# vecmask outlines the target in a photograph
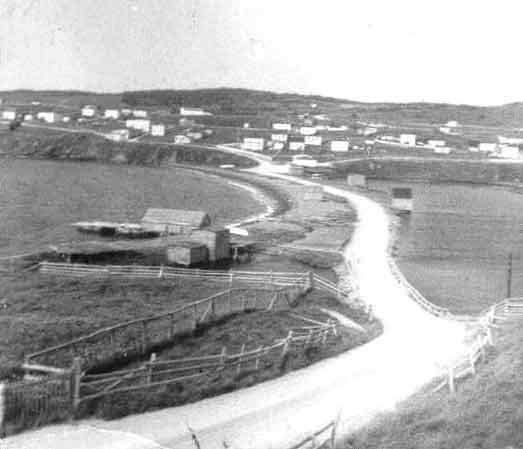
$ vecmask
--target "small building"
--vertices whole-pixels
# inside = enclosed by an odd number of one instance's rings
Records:
[[[325,114],[317,114],[313,116],[314,119],[320,121],[328,121],[331,119]]]
[[[127,119],[125,123],[127,128],[135,129],[148,133],[150,130],[150,120],[146,119]]]
[[[314,135],[310,136],[306,136],[304,137],[304,141],[305,145],[316,146],[321,146],[322,144],[322,137],[317,135]]]
[[[25,121],[32,121],[34,118],[34,116],[35,115],[27,113],[29,114],[24,114],[23,119]]]
[[[498,141],[500,144],[507,145],[522,145],[523,143],[523,138],[518,138],[508,137],[498,136]]]
[[[435,154],[442,154],[447,155],[451,153],[451,148],[443,146],[444,147],[433,147],[433,150]]]
[[[271,133],[271,140],[275,142],[287,142],[288,140],[288,134],[277,133],[273,133],[272,135]]]
[[[181,118],[179,121],[179,125],[183,127],[189,128],[195,125],[195,121],[187,118]]]
[[[518,159],[520,158],[520,154],[519,147],[515,146],[511,146],[503,145],[504,146],[499,146],[497,151],[495,155],[500,158],[507,159]]]
[[[292,151],[305,151],[305,142],[301,140],[297,141],[298,140],[294,140],[289,142],[289,150]]]
[[[65,116],[62,118],[62,122],[65,123],[69,123],[71,121],[71,117],[67,116]]]
[[[92,118],[96,116],[97,114],[97,107],[93,105],[86,105],[82,107],[81,112],[81,116],[84,117]]]
[[[241,144],[242,149],[252,151],[262,151],[265,147],[265,140],[264,138],[254,137],[244,137],[243,139],[242,146]]]
[[[348,129],[349,128],[345,125],[340,125],[342,126],[328,126],[327,129],[329,131],[347,131]]]
[[[322,186],[316,185],[312,185],[310,186],[301,186],[299,194],[299,199],[303,201],[322,201],[324,192]]]
[[[229,229],[211,226],[207,228],[194,231],[190,234],[190,239],[205,245],[208,250],[208,261],[213,262],[223,260],[230,259],[231,255],[231,238]]]
[[[357,187],[361,187],[365,188],[366,186],[366,179],[365,175],[360,174],[356,173],[349,173],[347,176],[347,185]]]
[[[141,222],[145,229],[149,231],[154,231],[166,234],[180,234],[189,235],[192,231],[211,225],[211,220],[208,214],[202,211],[183,210],[173,209],[149,208],[143,217]]]
[[[330,150],[333,152],[348,152],[349,150],[349,146],[350,142],[346,140],[335,140],[330,142]]]
[[[180,112],[179,110],[180,115],[187,116],[207,116],[212,115],[211,113],[206,111],[201,108],[191,107],[180,107]]]
[[[392,189],[392,197],[391,208],[399,212],[411,212],[413,208],[412,189],[404,187],[396,187]]]
[[[285,131],[291,131],[292,127],[293,126],[289,123],[273,123],[272,125],[272,129],[276,130]]]
[[[300,126],[299,133],[302,135],[306,136],[310,136],[315,135],[317,131],[315,127],[309,126],[302,126],[301,128]]]
[[[401,134],[400,137],[400,143],[401,145],[410,146],[415,146],[416,144],[416,135],[414,134]]]
[[[174,143],[177,144],[190,144],[192,140],[191,139],[191,138],[185,135],[175,135],[174,138]]]
[[[117,130],[112,130],[108,135],[107,137],[112,140],[117,142],[121,141],[125,141],[129,140],[130,136],[130,132],[129,129],[115,129]]]
[[[427,146],[431,148],[444,147],[445,145],[445,141],[443,140],[429,139],[427,142]]]
[[[284,142],[274,142],[273,145],[272,149],[276,151],[280,151],[284,149],[285,147],[285,146]]]
[[[143,110],[132,110],[132,113],[133,117],[140,118],[147,118],[148,114],[147,111]]]
[[[114,119],[116,120],[120,118],[120,111],[117,109],[106,109],[104,112],[104,118],[109,119]]]
[[[479,148],[479,152],[488,153],[492,153],[496,152],[497,148],[497,144],[495,143],[479,143],[478,150]]]
[[[13,121],[11,120],[16,120],[17,115],[16,110],[5,110],[3,111],[2,112],[2,116],[1,116],[3,120],[8,120]]]
[[[204,244],[197,242],[188,240],[186,241],[180,241],[168,246],[166,250],[166,256],[167,262],[185,266],[189,266],[208,261],[208,249]]]
[[[201,140],[203,137],[203,133],[198,131],[189,131],[191,132],[187,132],[187,137],[194,141],[195,140]]]
[[[451,120],[446,123],[445,126],[451,128],[456,128],[460,126],[460,124],[456,121],[455,120]]]
[[[61,121],[62,119],[62,115],[55,112],[45,111],[47,112],[38,112],[37,115],[37,119],[41,120],[47,123],[56,123]]]
[[[161,124],[153,124],[151,127],[151,134],[152,136],[156,136],[163,137],[165,134],[165,125]]]
[[[121,108],[121,115],[125,118],[130,117],[132,114],[132,109],[127,108],[123,108],[122,110]]]

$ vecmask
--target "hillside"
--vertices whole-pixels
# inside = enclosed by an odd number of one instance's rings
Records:
[[[477,375],[458,382],[455,398],[450,396],[447,389],[431,394],[430,387],[397,406],[396,412],[383,414],[363,429],[355,433],[343,446],[347,449],[400,449],[411,448],[428,449],[523,448],[523,406],[523,385],[520,376],[523,371],[523,327],[521,320],[504,326],[494,334],[494,346],[487,355],[487,363],[478,365]]]

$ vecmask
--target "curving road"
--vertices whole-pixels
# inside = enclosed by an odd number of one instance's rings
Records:
[[[357,211],[358,221],[351,241],[344,250],[344,256],[351,267],[353,278],[358,286],[361,299],[371,304],[376,315],[384,322],[384,333],[372,342],[346,353],[276,379],[245,389],[195,403],[111,421],[90,420],[73,425],[52,426],[10,438],[0,443],[1,449],[66,449],[104,449],[195,448],[188,426],[196,432],[202,449],[230,447],[243,449],[286,448],[340,415],[339,437],[367,422],[378,413],[393,408],[397,402],[409,396],[440,372],[438,365],[454,358],[464,350],[464,327],[460,324],[433,317],[412,301],[390,271],[387,250],[390,237],[388,217],[381,206],[363,196],[337,188],[324,186],[324,191],[347,199]],[[260,164],[254,171],[269,176],[283,178],[303,184],[314,183],[284,175],[281,167],[255,157]]]

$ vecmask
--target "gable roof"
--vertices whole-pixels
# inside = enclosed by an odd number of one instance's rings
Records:
[[[141,222],[161,224],[167,224],[191,226],[197,228],[210,225],[211,221],[209,215],[203,211],[180,210],[176,209],[148,208]]]

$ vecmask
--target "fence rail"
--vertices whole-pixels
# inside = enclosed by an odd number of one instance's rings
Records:
[[[140,279],[172,279],[183,278],[206,279],[221,282],[233,283],[233,282],[265,285],[269,284],[279,286],[308,285],[311,277],[310,272],[266,272],[231,270],[209,270],[172,267],[168,266],[116,265],[105,265],[40,262],[39,267],[40,272],[46,274],[73,277],[130,277]]]

